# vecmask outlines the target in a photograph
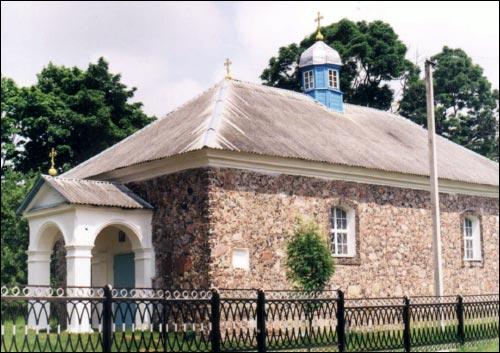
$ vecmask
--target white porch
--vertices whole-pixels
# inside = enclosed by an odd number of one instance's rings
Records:
[[[18,211],[28,219],[30,230],[28,256],[28,283],[29,287],[50,286],[51,270],[51,254],[57,240],[63,239],[66,252],[66,278],[68,287],[102,287],[107,284],[117,287],[151,288],[155,269],[151,230],[152,211],[151,206],[123,186],[112,183],[42,177]],[[79,314],[80,318],[68,323],[68,330],[82,332],[91,331],[90,314]],[[47,325],[43,317],[38,317],[36,325],[41,326]],[[77,310],[85,311],[83,302]],[[129,262],[113,263],[124,258]],[[121,266],[128,266],[124,270]]]

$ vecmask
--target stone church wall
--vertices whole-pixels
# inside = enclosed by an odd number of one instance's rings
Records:
[[[356,210],[358,256],[350,261],[338,260],[330,287],[346,290],[349,296],[433,295],[432,245],[432,233],[430,211],[430,193],[422,191],[296,176],[265,174],[248,171],[229,169],[211,170],[210,199],[210,241],[212,245],[211,264],[214,286],[222,288],[240,287],[274,289],[287,289],[290,285],[286,280],[284,264],[287,235],[292,234],[295,216],[299,215],[305,219],[316,219],[326,238],[329,228],[329,210],[332,206],[345,205]],[[449,295],[498,292],[499,278],[498,199],[458,195],[441,194],[442,225],[442,243],[445,291]],[[483,262],[464,262],[462,229],[464,212],[468,210],[481,218]],[[232,251],[234,247],[250,249],[250,267],[248,271],[232,268]]]
[[[296,176],[260,173],[233,169],[206,168],[186,171],[128,185],[132,190],[155,206],[153,221],[153,239],[156,255],[157,276],[153,283],[159,287],[206,288],[212,285],[221,288],[249,288],[282,289],[290,288],[284,267],[287,236],[292,233],[296,215],[305,219],[316,219],[326,238],[329,227],[329,211],[332,206],[343,205],[356,209],[357,254],[355,258],[338,260],[330,287],[345,289],[350,297],[359,296],[433,295],[432,240],[429,193],[423,191]],[[499,276],[498,199],[460,195],[441,194],[443,260],[446,295],[498,292]],[[466,210],[481,218],[483,261],[471,263],[463,260],[463,240],[461,226]],[[234,248],[249,250],[249,270],[233,269],[232,256]]]
[[[153,280],[153,286],[159,288],[205,289],[209,287],[208,278],[208,261],[210,252],[208,246],[208,171],[204,169],[195,169],[167,175],[152,179],[128,184],[131,189],[154,206],[153,222],[152,227],[153,244],[156,257],[156,276]]]

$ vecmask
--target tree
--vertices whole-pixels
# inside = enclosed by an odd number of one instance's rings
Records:
[[[2,110],[2,140],[1,191],[2,201],[1,214],[1,279],[2,283],[25,283],[27,270],[26,265],[26,256],[29,234],[27,221],[14,213],[28,193],[38,176],[41,168],[45,172],[49,167],[48,154],[52,146],[58,150],[57,164],[62,171],[73,167],[126,137],[153,120],[141,111],[142,104],[128,102],[134,96],[135,88],[129,89],[122,83],[120,75],[109,73],[107,62],[101,58],[97,63],[89,65],[86,71],[50,64],[39,73],[37,83],[30,87],[18,87],[13,80],[2,76],[1,106]]]
[[[297,219],[297,223],[295,231],[287,245],[287,257],[286,262],[287,272],[287,276],[290,281],[300,288],[307,291],[314,291],[323,290],[334,272],[334,265],[329,247],[319,232],[318,225],[314,222],[304,222],[300,219]]]
[[[109,73],[108,63],[101,57],[96,64],[91,63],[85,72],[77,67],[69,68],[50,63],[38,76],[37,84],[19,90],[11,115],[15,117],[18,128],[16,132],[25,139],[22,151],[18,153],[13,162],[16,170],[24,172],[49,169],[48,153],[52,147],[56,148],[58,165],[62,170],[66,170],[86,160],[114,144],[151,122],[155,117],[149,117],[141,111],[142,103],[130,103],[129,100],[133,98],[136,88],[129,89],[121,81],[121,75]]]
[[[26,251],[28,247],[28,238],[29,233],[27,220],[20,217],[15,214],[16,209],[18,208],[37,179],[37,175],[31,173],[27,175],[13,171],[11,167],[6,167],[1,178],[1,283],[26,283],[26,275],[27,271],[26,264]]]
[[[20,142],[19,136],[20,128],[19,123],[17,120],[14,112],[17,98],[19,93],[19,90],[16,84],[12,79],[2,76],[1,79],[1,169],[3,175],[4,169],[8,161],[12,161],[18,152],[17,148]]]
[[[492,90],[490,82],[483,75],[483,71],[480,66],[473,63],[471,58],[461,49],[452,49],[445,46],[441,52],[431,58],[436,62],[436,68],[433,74],[434,78],[434,89],[436,125],[436,132],[441,135],[484,156],[498,161],[498,90]],[[407,82],[400,105],[400,114],[425,127],[427,127],[425,86],[424,81],[417,75]]]
[[[408,72],[414,70],[414,65],[405,58],[407,48],[400,40],[390,25],[381,21],[376,21],[369,23],[362,21],[356,23],[345,19],[321,29],[325,43],[337,50],[342,60],[343,65],[341,79],[341,87],[344,93],[345,102],[382,109],[389,109],[393,99],[393,92],[387,84],[389,81],[403,78]],[[314,44],[316,33],[312,33],[308,36],[298,45],[294,43],[279,49],[278,57],[272,57],[267,68],[261,73],[261,78],[266,85],[299,91],[301,87],[298,66],[301,53]]]

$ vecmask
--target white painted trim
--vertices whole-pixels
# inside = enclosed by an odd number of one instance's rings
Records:
[[[28,220],[50,216],[55,214],[59,214],[68,212],[75,211],[75,205],[67,204],[60,204],[50,208],[45,208],[33,210],[28,210],[23,213],[23,217],[27,218]]]
[[[93,179],[115,181],[124,183],[144,180],[189,169],[205,167],[216,167],[249,170],[264,173],[295,175],[333,180],[340,180],[410,189],[430,191],[429,177],[425,176],[343,165],[289,158],[269,156],[250,153],[205,148],[199,150],[136,165],[97,175]],[[440,193],[474,195],[499,199],[499,186],[478,184],[445,179],[439,179]]]
[[[463,227],[463,232],[462,239],[463,237],[464,257],[464,261],[473,262],[482,261],[482,257],[481,234],[481,230],[480,221],[478,217],[474,216],[466,216],[463,221],[464,222]],[[467,251],[466,242],[468,239],[472,241],[472,258],[467,258]],[[465,223],[468,219],[471,223],[472,231],[471,237],[466,237],[466,228]]]

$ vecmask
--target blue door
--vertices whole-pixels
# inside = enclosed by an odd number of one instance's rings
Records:
[[[135,288],[135,270],[134,253],[129,253],[127,254],[119,254],[114,256],[113,268],[114,274],[114,286],[118,291],[118,296],[121,297],[120,288]],[[135,316],[136,305],[131,301],[120,301],[115,304],[114,311],[116,330],[121,331],[124,323],[126,326],[126,330],[130,330]]]

